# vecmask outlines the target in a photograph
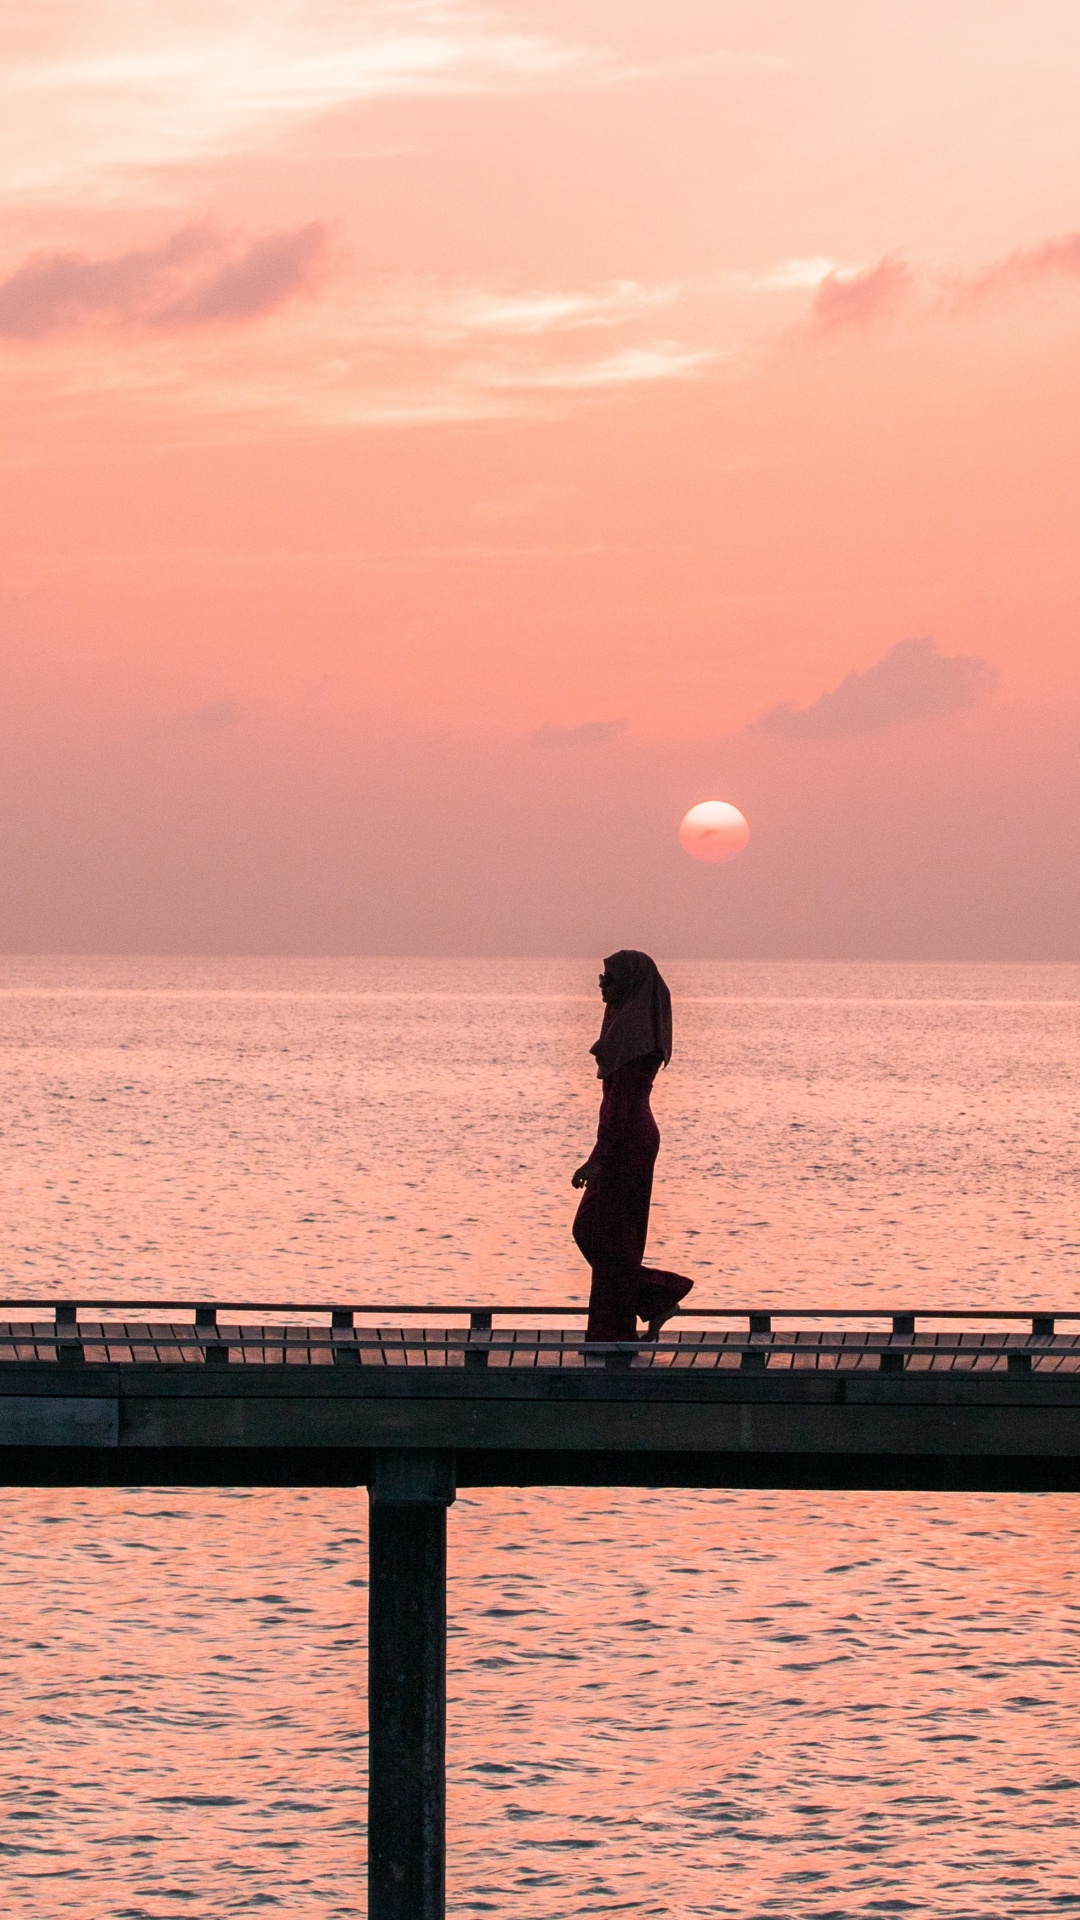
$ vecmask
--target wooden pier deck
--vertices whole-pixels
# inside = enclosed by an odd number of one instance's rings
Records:
[[[702,1308],[679,1316],[656,1343],[587,1347],[571,1310],[518,1307],[293,1308],[276,1303],[238,1307],[7,1302],[0,1323],[0,1477],[10,1483],[371,1484],[375,1454],[387,1449],[433,1449],[453,1455],[457,1484],[775,1485],[1069,1490],[1080,1485],[1080,1312],[768,1312]]]
[[[585,1347],[580,1309],[509,1306],[381,1307],[0,1301],[0,1482],[10,1485],[367,1485],[371,1500],[369,1650],[369,1920],[443,1920],[446,1581],[447,1510],[459,1485],[557,1485],[1080,1491],[1080,1311],[746,1310],[707,1307],[681,1313],[657,1342]]]

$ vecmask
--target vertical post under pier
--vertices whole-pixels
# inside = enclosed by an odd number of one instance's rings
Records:
[[[445,1920],[446,1514],[454,1498],[454,1455],[442,1450],[398,1449],[376,1452],[370,1489],[368,1900],[368,1920]]]

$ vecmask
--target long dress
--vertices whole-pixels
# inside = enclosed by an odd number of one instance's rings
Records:
[[[591,1158],[598,1172],[588,1183],[573,1223],[574,1239],[593,1272],[586,1340],[629,1341],[637,1339],[636,1321],[666,1314],[689,1292],[693,1282],[678,1274],[642,1267],[647,1237],[653,1174],[661,1137],[650,1105],[650,1092],[660,1064],[660,1055],[644,1055],[631,1060],[604,1079],[596,1144]]]

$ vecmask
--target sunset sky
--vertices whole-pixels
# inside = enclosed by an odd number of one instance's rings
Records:
[[[1080,959],[1080,456],[1080,8],[1062,0],[544,0],[486,8],[418,0],[1,0],[0,380],[3,388],[0,771],[0,944],[8,951],[598,953],[629,944],[671,955]],[[708,797],[734,801],[751,819],[751,846],[730,868],[697,867],[677,844],[681,814]]]

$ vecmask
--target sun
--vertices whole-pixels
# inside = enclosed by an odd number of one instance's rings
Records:
[[[690,808],[681,822],[679,836],[683,848],[692,858],[706,863],[717,864],[732,860],[742,852],[750,837],[749,824],[740,810],[729,802],[712,800],[701,802]]]

